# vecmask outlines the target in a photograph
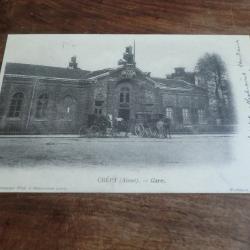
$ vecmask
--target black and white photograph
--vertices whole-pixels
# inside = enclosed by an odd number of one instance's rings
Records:
[[[250,192],[249,145],[250,125],[250,94],[248,80],[250,76],[250,36],[196,35],[9,35],[1,70],[0,83],[1,88],[0,99],[0,192],[169,192],[194,193],[211,192]]]

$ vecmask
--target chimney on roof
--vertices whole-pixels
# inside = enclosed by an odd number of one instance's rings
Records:
[[[68,68],[71,69],[78,69],[77,57],[76,56],[72,56],[71,58],[71,62],[70,60]]]
[[[178,76],[183,76],[185,73],[185,68],[183,67],[176,67],[175,70],[175,75]]]

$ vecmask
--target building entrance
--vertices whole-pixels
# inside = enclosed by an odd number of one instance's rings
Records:
[[[125,121],[129,121],[130,117],[130,110],[128,109],[119,109],[118,117],[120,117],[124,119]]]

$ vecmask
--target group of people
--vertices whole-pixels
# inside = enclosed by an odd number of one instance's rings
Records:
[[[157,129],[160,137],[163,138],[171,138],[171,119],[166,117],[167,118],[161,118],[157,121],[156,126]]]
[[[150,128],[154,130],[157,130],[159,139],[160,138],[171,138],[171,119],[166,117],[164,118],[163,116],[156,120],[144,121],[143,125],[145,129],[146,128]],[[126,132],[126,136],[133,126],[133,124],[132,126],[130,121],[130,123],[122,118],[116,118],[114,123],[118,125],[118,131],[121,131]]]
[[[124,119],[120,117],[113,119],[112,115],[106,115],[108,116],[103,116],[96,118],[95,123],[95,124],[99,126],[102,133],[106,133],[108,129],[111,129],[111,134],[119,132],[125,132],[127,137],[131,127],[132,127],[131,122],[127,121]],[[152,126],[157,130],[159,139],[160,138],[171,138],[171,121],[169,118],[161,116],[159,119],[155,120],[151,120],[147,122],[145,120],[144,125],[145,128],[152,127]]]

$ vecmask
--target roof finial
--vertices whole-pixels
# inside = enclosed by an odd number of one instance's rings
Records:
[[[77,57],[76,56],[72,56],[71,58],[71,62],[70,60],[68,68],[71,69],[78,69]]]
[[[118,63],[120,65],[135,65],[135,59],[133,51],[133,47],[131,46],[127,46],[125,49],[125,51],[123,55],[123,59],[120,59]],[[135,50],[134,51],[135,53]]]

